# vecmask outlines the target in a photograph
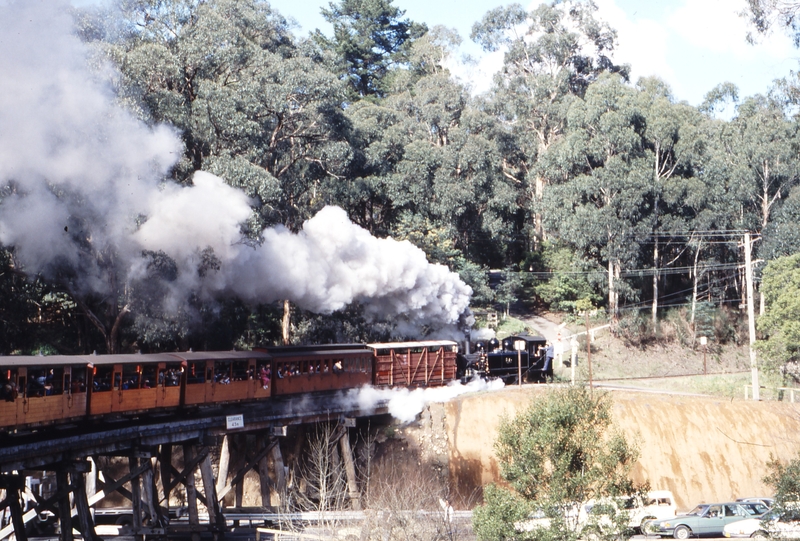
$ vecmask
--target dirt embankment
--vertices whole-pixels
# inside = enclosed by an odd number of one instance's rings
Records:
[[[635,481],[649,481],[653,489],[670,489],[674,494],[680,509],[688,509],[700,502],[721,501],[738,497],[767,495],[771,492],[762,481],[770,457],[788,461],[800,451],[800,405],[780,402],[754,402],[698,396],[673,395],[630,391],[612,391],[614,418],[624,434],[639,444],[642,456],[634,470]],[[533,393],[548,392],[546,387],[526,386],[497,392],[466,395],[438,407],[444,409],[449,451],[450,489],[461,502],[472,502],[482,486],[499,479],[499,468],[493,453],[493,445],[501,417],[514,415],[528,405]]]

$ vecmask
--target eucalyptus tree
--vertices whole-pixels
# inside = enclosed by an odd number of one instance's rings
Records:
[[[339,172],[350,158],[350,148],[346,140],[347,125],[342,110],[345,94],[345,86],[328,68],[319,53],[309,44],[295,43],[284,18],[270,8],[267,0],[121,0],[122,22],[116,35],[107,34],[109,52],[122,74],[119,85],[123,99],[149,121],[170,123],[179,130],[185,144],[185,153],[174,173],[179,181],[185,181],[199,168],[221,176],[230,184],[242,189],[257,202],[256,226],[276,222],[295,228],[325,202],[325,186],[340,179]]]
[[[349,108],[348,113],[353,125],[360,169],[354,172],[357,184],[363,187],[369,201],[369,207],[353,214],[368,217],[371,227],[405,238],[416,229],[424,237],[430,233],[451,244],[453,249],[474,261],[485,264],[498,258],[502,259],[520,225],[516,216],[517,194],[515,183],[502,174],[499,140],[504,134],[492,117],[474,106],[467,91],[451,78],[444,65],[456,36],[446,29],[436,28],[411,46],[409,67],[394,74],[392,92],[378,102],[363,100]],[[454,267],[461,269],[467,262],[462,256]],[[436,253],[429,253],[436,261],[451,263],[439,259]],[[422,246],[434,246],[423,241]]]
[[[638,105],[645,122],[643,138],[646,159],[650,161],[652,174],[652,190],[650,195],[653,231],[652,324],[656,326],[659,295],[659,269],[670,264],[681,257],[687,247],[683,242],[675,244],[670,232],[687,230],[693,218],[690,208],[684,205],[685,197],[695,169],[704,153],[704,144],[702,127],[705,119],[698,110],[684,103],[675,103],[667,85],[658,79],[641,79],[637,84],[638,92]],[[665,254],[670,258],[662,265]]]
[[[792,38],[796,47],[800,45],[800,22],[797,17],[800,13],[800,3],[795,0],[747,0],[747,6],[742,15],[747,19],[755,33],[749,32],[747,36],[748,41],[753,42],[758,39],[758,34],[764,35],[770,32],[775,26],[782,27]]]
[[[720,142],[726,152],[722,156],[728,169],[731,185],[740,202],[740,227],[759,232],[769,224],[772,210],[777,202],[788,195],[790,189],[800,183],[800,161],[797,157],[800,146],[800,133],[796,122],[789,119],[783,105],[767,97],[755,96],[745,100],[738,106],[737,115],[719,131]]]
[[[638,262],[642,244],[648,237],[653,227],[652,214],[648,202],[652,189],[653,169],[644,147],[645,119],[639,106],[637,91],[626,85],[620,76],[611,74],[602,77],[588,88],[583,99],[576,99],[570,107],[565,137],[553,146],[540,159],[542,174],[556,181],[545,194],[544,203],[549,210],[545,217],[545,226],[561,239],[571,244],[584,256],[607,269],[608,311],[614,319],[618,317],[621,294],[633,295],[622,279],[622,266],[630,268]]]
[[[535,167],[536,159],[564,134],[568,107],[575,96],[582,96],[590,84],[603,72],[618,72],[626,76],[628,68],[615,65],[610,58],[617,33],[595,17],[596,7],[592,1],[567,0],[544,3],[527,12],[519,3],[493,9],[473,26],[471,37],[487,51],[505,50],[503,69],[496,75],[491,101],[491,112],[504,122],[514,137],[504,150],[503,165],[505,174],[521,184],[527,200],[526,207],[535,206],[534,227],[537,236],[542,236],[540,203],[549,178]]]
[[[785,198],[773,214],[769,224],[762,231],[762,243],[758,251],[759,256],[768,261],[784,256],[800,253],[800,230],[797,226],[800,221],[800,187],[796,186],[790,190],[789,196]]]

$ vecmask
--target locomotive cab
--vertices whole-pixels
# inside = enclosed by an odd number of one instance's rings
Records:
[[[484,352],[481,348],[481,342],[476,343],[476,354],[467,357],[467,372],[470,368],[483,377],[489,379],[501,379],[508,384],[518,382],[521,374],[523,382],[544,381],[552,377],[552,366],[546,366],[545,352],[546,340],[542,337],[521,334],[508,337],[501,341],[496,338],[490,339]]]

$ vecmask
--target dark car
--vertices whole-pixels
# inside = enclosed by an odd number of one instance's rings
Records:
[[[752,518],[758,518],[769,511],[768,507],[760,502],[727,502],[721,503],[700,504],[687,514],[648,523],[646,533],[673,537],[677,539],[686,539],[690,537],[722,537],[725,525],[737,521]]]

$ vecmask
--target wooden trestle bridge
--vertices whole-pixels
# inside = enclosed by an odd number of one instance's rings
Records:
[[[234,404],[199,409],[188,415],[169,412],[75,424],[45,426],[32,431],[0,435],[0,517],[10,516],[10,523],[0,530],[0,541],[14,534],[17,541],[27,541],[26,522],[47,515],[59,522],[60,540],[73,541],[75,528],[86,541],[101,541],[95,530],[91,507],[114,491],[130,501],[132,510],[131,534],[138,538],[190,533],[194,539],[204,532],[212,532],[214,539],[223,537],[227,528],[226,510],[220,502],[232,490],[240,506],[245,475],[253,469],[258,473],[261,483],[262,504],[267,510],[285,489],[284,463],[278,443],[290,425],[339,421],[336,437],[346,470],[352,509],[360,509],[348,431],[357,418],[386,413],[386,404],[381,404],[369,411],[361,411],[336,399],[335,394],[318,394],[269,399],[260,403]],[[170,493],[183,484],[188,521],[170,521]],[[31,491],[26,481],[33,475],[40,476],[44,473],[56,479],[55,487],[47,497]],[[98,476],[98,457],[107,457],[127,463],[127,473],[104,471]],[[257,446],[231,453],[229,440],[245,434],[256,437]],[[182,446],[183,461],[173,460],[174,446]],[[201,522],[198,501],[206,507],[208,519]],[[212,467],[212,455],[219,450],[219,456],[213,458],[218,465],[216,479]],[[195,485],[195,474],[199,470],[202,486]]]

